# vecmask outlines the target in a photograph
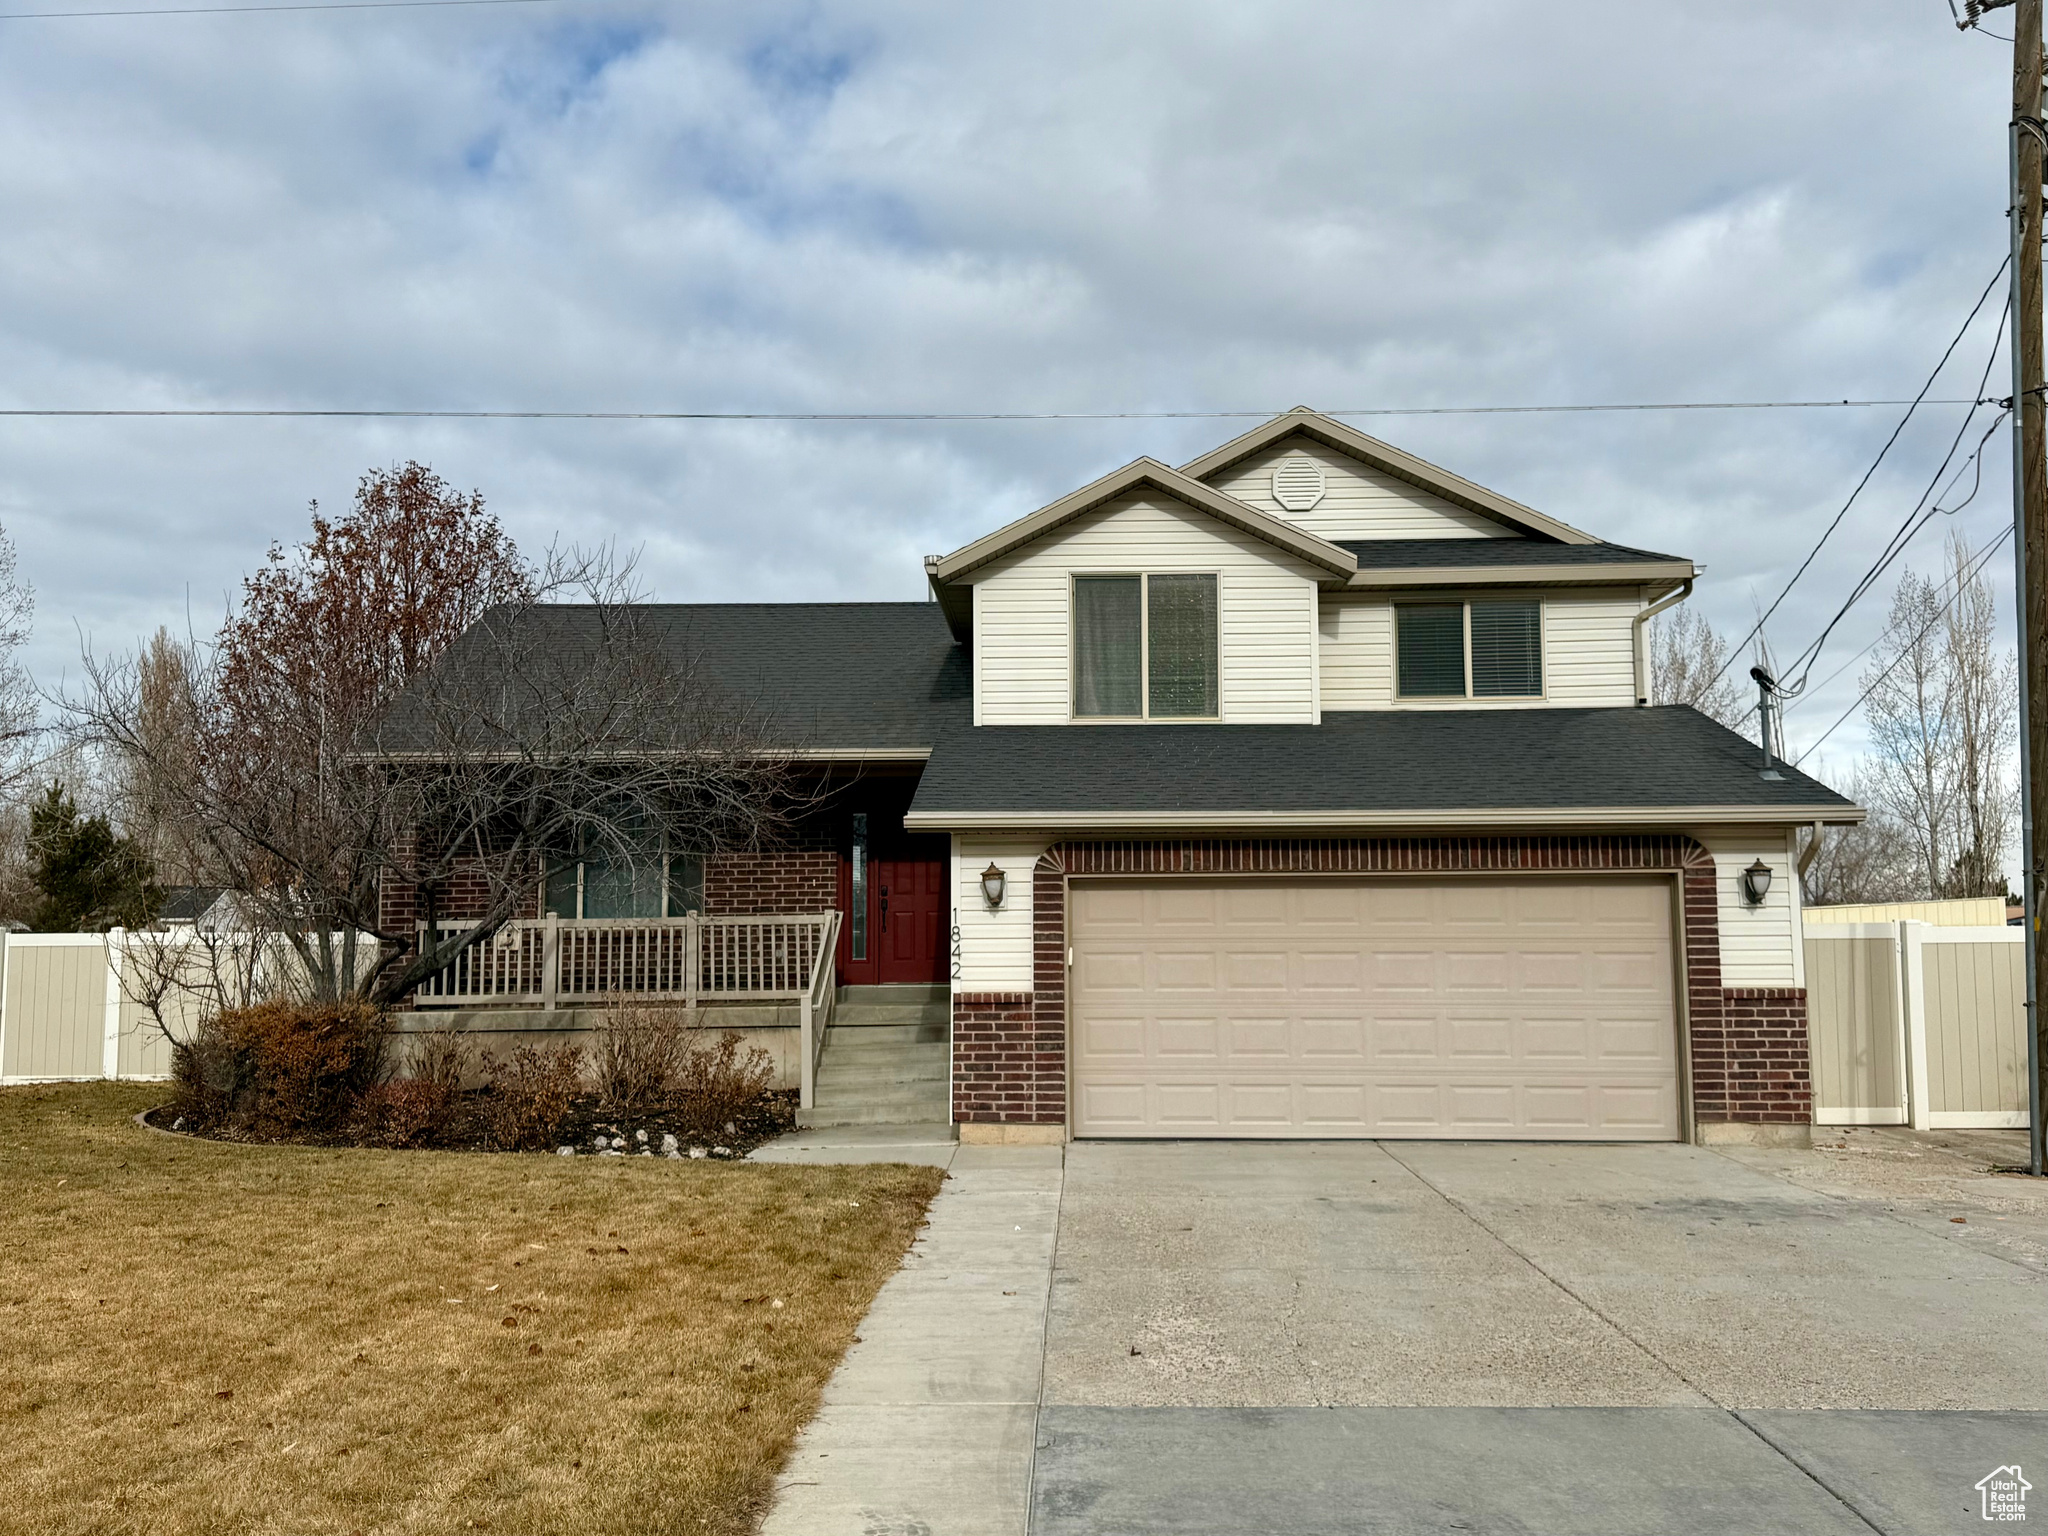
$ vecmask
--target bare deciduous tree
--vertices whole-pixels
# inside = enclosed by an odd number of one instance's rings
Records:
[[[1888,812],[1882,799],[1872,788],[1868,771],[1858,771],[1843,790],[1849,798],[1869,808],[1868,818],[1858,825],[1830,827],[1804,878],[1803,901],[1809,905],[1879,903],[1907,900],[1923,893],[1920,883],[1921,870],[1912,838]]]
[[[1862,678],[1871,747],[1870,804],[1896,822],[1914,850],[1916,895],[1950,897],[2004,894],[2003,860],[2017,815],[2014,783],[2005,765],[2017,731],[2017,663],[1994,644],[1995,623],[1991,596],[1961,540],[1950,540],[1948,582],[1937,583],[1908,570],[1900,576],[1886,629]]]
[[[668,611],[644,606],[609,552],[526,566],[475,497],[456,497],[417,464],[364,482],[354,517],[332,525],[315,517],[315,538],[291,557],[276,551],[213,647],[190,651],[182,667],[151,673],[142,657],[85,660],[86,688],[66,704],[77,736],[103,745],[184,809],[208,873],[235,894],[241,920],[290,944],[312,997],[394,1001],[531,908],[551,863],[605,851],[626,862],[653,846],[702,855],[771,843],[806,797],[789,748],[759,704],[721,691]],[[144,728],[145,690],[170,677],[177,695],[161,708],[193,724],[189,740]],[[388,882],[415,893],[426,930],[418,945],[412,914],[389,918],[379,896]],[[383,964],[365,966],[357,942],[372,936]],[[439,911],[462,920],[448,932],[432,921]]]
[[[1687,605],[1681,605],[1650,621],[1651,696],[1655,703],[1689,705],[1728,728],[1738,728],[1749,708],[1735,681],[1728,674],[1728,647],[1703,614]]]

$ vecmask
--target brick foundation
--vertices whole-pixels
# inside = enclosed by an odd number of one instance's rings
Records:
[[[1049,1037],[1039,1029],[1032,993],[961,993],[953,998],[952,1048],[955,1119],[964,1124],[1057,1124],[1065,1120],[1064,1025]]]
[[[1729,1122],[1756,1125],[1810,1125],[1812,1109],[1807,1000],[1804,988],[1778,989],[1725,989],[1719,1030],[1704,1033],[1696,1023],[1691,1035],[1695,1081],[1704,1075],[1723,1084],[1723,1095],[1712,1114],[1695,1095],[1696,1116],[1702,1123]]]
[[[1692,1118],[1699,1122],[1787,1125],[1811,1121],[1811,1087],[1804,992],[1798,989],[1744,990],[1722,988],[1715,864],[1705,848],[1683,835],[1611,836],[1544,837],[1073,842],[1052,846],[1033,869],[1034,989],[1030,994],[963,994],[955,1000],[955,1118],[965,1123],[1054,1124],[1066,1119],[1067,879],[1078,874],[1198,875],[1236,873],[1625,872],[1671,873],[1680,883]]]

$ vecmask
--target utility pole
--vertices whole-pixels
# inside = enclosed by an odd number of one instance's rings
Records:
[[[2043,907],[2048,888],[2037,847],[2040,830],[2048,828],[2048,783],[2036,770],[2048,762],[2048,413],[2044,388],[2043,279],[2043,0],[2013,0],[2015,27],[2012,116],[2009,155],[2012,177],[2010,210],[2016,590],[2020,624],[2020,724],[2023,856],[2022,871],[2027,977],[2027,1044],[2030,1116],[2029,1165],[2035,1176],[2048,1172],[2043,1146],[2043,1069],[2048,1066],[2048,1021],[2041,1002],[2048,994],[2048,947],[2040,943]],[[1969,5],[1971,22],[1989,6]]]

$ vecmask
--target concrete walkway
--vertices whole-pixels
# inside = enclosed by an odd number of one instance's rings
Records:
[[[777,1536],[1025,1536],[1063,1158],[1059,1147],[957,1147],[948,1128],[844,1127],[801,1132],[756,1151],[755,1160],[795,1162],[908,1161],[948,1168],[948,1176],[901,1271],[884,1285],[788,1463],[764,1532]]]

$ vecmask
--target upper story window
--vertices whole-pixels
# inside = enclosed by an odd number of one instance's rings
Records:
[[[1074,577],[1073,712],[1077,718],[1215,718],[1220,712],[1218,676],[1218,578],[1214,573],[1080,576]]]
[[[1540,600],[1512,598],[1396,604],[1397,694],[1403,698],[1462,698],[1541,697],[1543,690]]]

